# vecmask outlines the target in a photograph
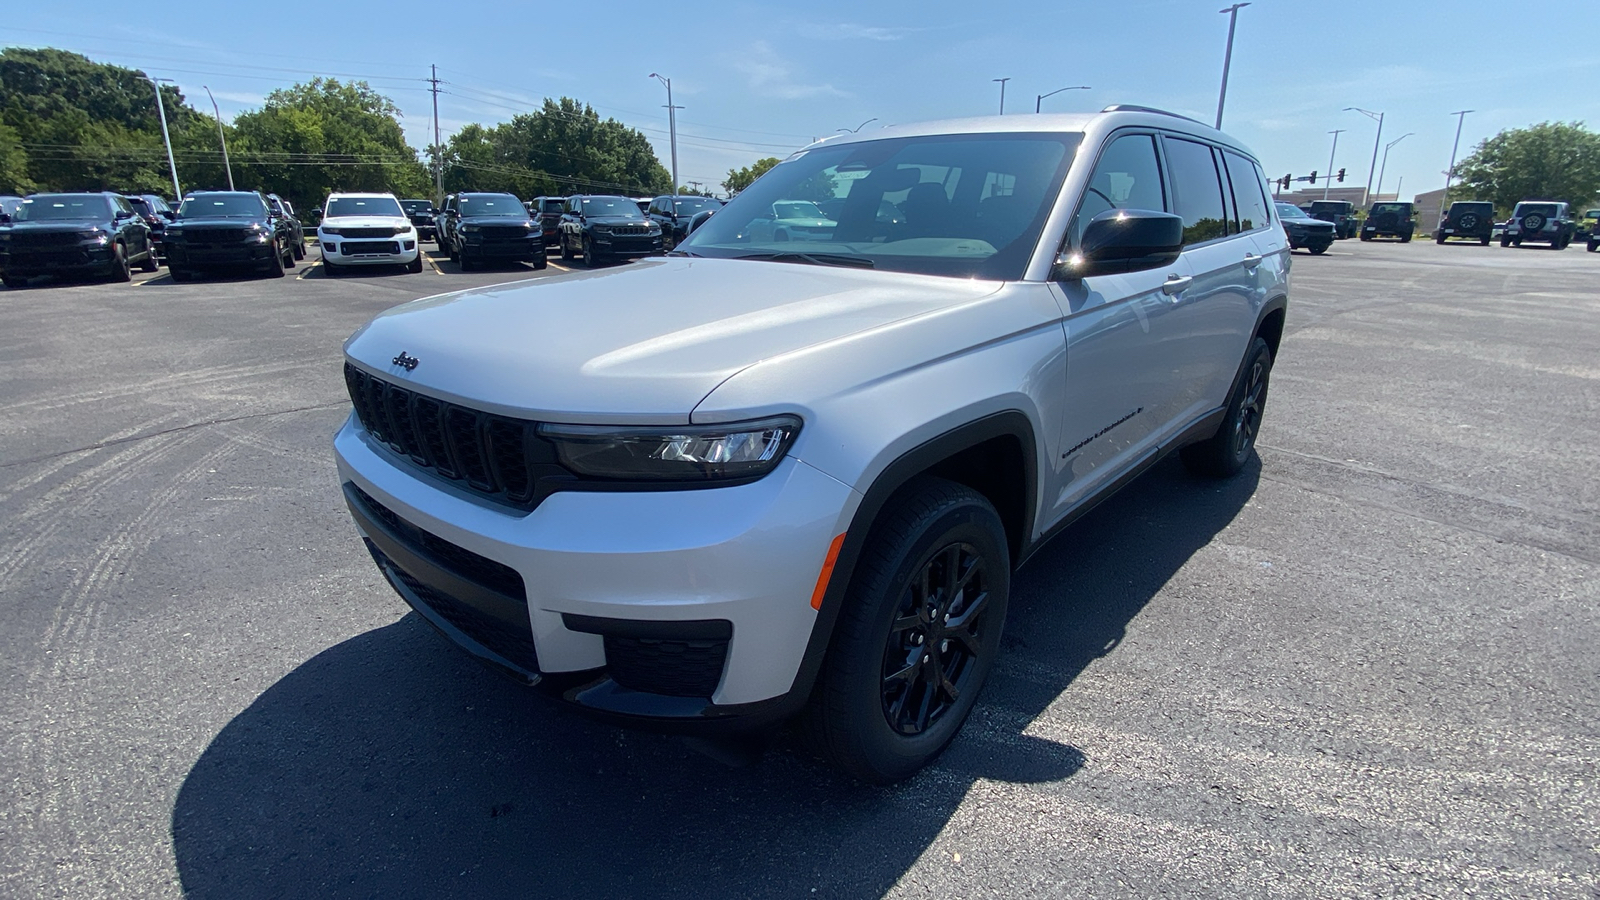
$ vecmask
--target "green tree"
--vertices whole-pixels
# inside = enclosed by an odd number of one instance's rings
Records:
[[[1506,130],[1481,142],[1472,154],[1458,165],[1457,173],[1461,180],[1460,187],[1452,190],[1452,199],[1481,199],[1493,201],[1501,215],[1508,214],[1517,201],[1528,199],[1563,201],[1582,207],[1600,195],[1600,135],[1585,128],[1581,122],[1563,123],[1544,122],[1527,128]]]
[[[0,193],[13,194],[26,194],[34,189],[34,183],[28,174],[28,157],[17,138],[15,131],[0,121]]]
[[[362,81],[341,82],[336,79],[315,78],[309,82],[271,92],[260,110],[236,116],[231,143],[237,187],[276,191],[303,209],[319,206],[332,191],[389,191],[403,197],[430,196],[432,189],[428,171],[404,137],[396,105]],[[214,142],[216,125],[208,121]]]
[[[580,192],[639,194],[666,193],[671,187],[671,177],[642,133],[613,119],[601,119],[593,108],[565,96],[559,100],[545,99],[542,108],[488,129],[473,123],[451,136],[444,154],[446,187],[450,190],[502,190],[525,197]]]
[[[780,160],[774,157],[767,157],[759,160],[749,166],[739,169],[730,169],[726,178],[722,183],[723,188],[731,195],[741,192],[763,174],[778,164]]]

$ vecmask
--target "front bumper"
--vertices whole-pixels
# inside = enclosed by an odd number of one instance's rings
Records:
[[[606,256],[617,257],[641,257],[664,252],[662,236],[658,233],[651,235],[621,235],[593,232],[590,236],[595,252]]]
[[[253,240],[236,244],[191,246],[185,242],[175,242],[168,238],[163,248],[169,267],[175,265],[181,269],[218,268],[261,265],[270,263],[277,250],[272,242],[262,243]]]
[[[100,272],[113,264],[113,251],[110,246],[92,243],[78,246],[43,249],[0,250],[0,271],[15,277],[30,277],[40,275]]]
[[[542,234],[536,232],[527,238],[515,240],[484,240],[473,235],[465,235],[464,247],[473,257],[483,259],[535,262],[546,258],[545,242]]]
[[[324,261],[343,266],[374,265],[406,265],[417,259],[419,255],[417,234],[413,232],[390,238],[371,238],[347,239],[339,235],[318,235],[319,246]]]
[[[845,526],[860,496],[841,483],[791,456],[762,481],[728,488],[629,492],[572,491],[556,493],[528,514],[507,512],[404,469],[387,448],[374,445],[352,417],[333,440],[341,483],[360,490],[428,541],[441,541],[517,573],[525,594],[525,621],[511,623],[530,651],[518,661],[492,649],[511,638],[491,621],[495,634],[474,634],[450,621],[449,599],[473,590],[429,571],[407,571],[406,545],[392,553],[395,536],[382,534],[355,501],[350,504],[363,537],[384,553],[379,565],[401,596],[457,643],[496,667],[552,690],[567,702],[603,715],[676,728],[734,729],[759,723],[779,709],[792,709],[795,684],[817,615],[809,603],[830,542]],[[662,669],[660,685],[651,683],[650,653],[611,658],[607,648],[624,648],[630,628],[657,636],[643,641],[660,658],[679,652],[670,636],[679,633],[714,643],[717,628],[723,628],[725,660],[709,696],[686,696],[671,683],[678,671]],[[429,603],[428,590],[447,595],[441,610]],[[497,622],[506,622],[506,606],[500,604]]]

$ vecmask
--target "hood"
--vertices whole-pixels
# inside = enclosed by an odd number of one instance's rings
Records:
[[[109,222],[104,219],[58,219],[56,220],[14,222],[5,227],[13,232],[50,233],[86,231],[97,226],[103,229],[109,228]]]
[[[481,216],[462,216],[459,221],[476,225],[502,225],[510,227],[522,226],[533,220],[532,216],[524,216],[520,218],[514,216],[496,215],[483,215]]]
[[[616,224],[647,224],[650,220],[641,216],[595,216],[591,215],[586,217],[586,221],[590,223],[611,225]]]
[[[410,218],[403,216],[345,216],[324,218],[318,227],[324,229],[329,227],[344,228],[403,227],[411,225]]]
[[[169,226],[180,226],[184,229],[217,227],[238,228],[248,228],[254,225],[264,225],[267,220],[265,216],[257,217],[253,216],[241,217],[219,217],[184,217],[169,223]]]
[[[763,360],[987,296],[999,289],[1001,283],[768,262],[671,257],[614,268],[487,287],[415,301],[384,312],[346,342],[347,357],[373,373],[470,406],[525,418],[576,423],[685,424],[693,408],[725,379]],[[403,350],[421,362],[410,372],[390,362]]]

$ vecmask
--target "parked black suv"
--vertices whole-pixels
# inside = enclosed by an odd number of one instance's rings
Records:
[[[400,201],[402,209],[415,228],[419,240],[436,240],[435,218],[438,211],[431,200],[423,199],[405,199]]]
[[[1335,240],[1334,225],[1319,219],[1314,219],[1292,204],[1279,201],[1276,205],[1281,223],[1289,240],[1290,250],[1304,248],[1314,255],[1324,254]]]
[[[187,282],[201,269],[252,267],[262,270],[270,277],[282,277],[285,269],[294,269],[293,228],[285,218],[273,213],[266,197],[258,192],[194,192],[184,198],[176,218],[166,229],[167,265],[174,281]]]
[[[1525,200],[1517,204],[1501,238],[1500,247],[1520,246],[1525,242],[1545,243],[1555,250],[1565,249],[1574,239],[1575,224],[1570,215],[1567,203],[1552,201],[1531,201]]]
[[[269,193],[264,196],[272,213],[284,219],[289,227],[291,238],[291,249],[295,260],[302,260],[306,257],[304,228],[292,205],[275,193]]]
[[[439,230],[438,245],[465,270],[493,261],[515,261],[532,263],[537,270],[548,265],[543,233],[518,198],[508,193],[463,193],[450,195],[437,221]]]
[[[130,265],[137,262],[143,271],[156,272],[158,265],[148,227],[122,195],[107,192],[95,193],[32,194],[16,207],[14,215],[0,215],[0,280],[9,288],[23,287],[33,275],[100,274],[114,281],[130,281]]]
[[[547,196],[541,196],[533,199],[526,204],[530,214],[540,226],[546,246],[553,246],[559,243],[561,218],[566,208],[566,198]]]
[[[1452,238],[1467,238],[1479,241],[1481,245],[1487,246],[1492,241],[1495,224],[1493,203],[1485,201],[1458,201],[1451,204],[1435,235],[1436,243],[1441,244]]]
[[[1369,241],[1378,237],[1393,237],[1404,243],[1411,242],[1415,232],[1415,224],[1413,220],[1414,206],[1411,202],[1384,202],[1374,204],[1368,212],[1360,232],[1360,240]]]
[[[581,255],[586,266],[593,268],[610,258],[636,258],[663,253],[662,229],[659,224],[646,218],[633,198],[605,195],[578,195],[568,199],[566,211],[561,218],[559,238],[562,258],[567,261]]]
[[[150,236],[156,256],[162,259],[165,255],[163,246],[165,227],[176,214],[162,196],[151,194],[125,194],[124,198],[130,206],[145,222],[150,231]]]
[[[1306,210],[1310,217],[1334,223],[1336,239],[1347,239],[1357,235],[1357,222],[1354,205],[1348,201],[1313,201]]]
[[[665,250],[672,250],[679,241],[687,237],[691,221],[699,212],[719,210],[722,206],[721,202],[713,198],[701,196],[658,196],[651,201],[646,212],[647,217],[661,227]]]

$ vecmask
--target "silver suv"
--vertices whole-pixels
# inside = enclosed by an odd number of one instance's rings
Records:
[[[889,782],[911,774],[947,746],[970,711],[998,654],[1013,569],[1074,519],[1173,450],[1200,475],[1232,476],[1250,461],[1287,305],[1289,246],[1255,159],[1229,136],[1186,118],[1145,108],[1112,107],[1097,115],[986,118],[897,127],[813,143],[771,170],[661,260],[437,296],[383,313],[347,341],[345,373],[355,412],[334,440],[343,491],[368,549],[393,587],[428,623],[490,666],[605,718],[706,735],[738,734],[799,716],[811,743],[838,766],[866,781]],[[758,239],[751,223],[785,202],[832,202],[831,228]]]

